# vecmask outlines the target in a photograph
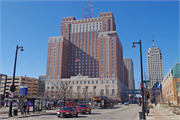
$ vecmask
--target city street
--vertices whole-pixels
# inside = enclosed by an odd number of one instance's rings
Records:
[[[91,114],[85,113],[87,114],[79,114],[78,117],[64,118],[58,118],[56,113],[58,110],[59,109],[53,110],[47,110],[47,114],[46,115],[36,116],[31,116],[27,115],[27,117],[19,117],[17,116],[9,119],[14,119],[21,118],[21,120],[34,119],[32,120],[49,119],[60,119],[67,120],[71,119],[78,120],[82,119],[91,120],[109,120],[120,120],[118,119],[125,120],[137,120],[138,118],[139,112],[141,109],[141,107],[140,107],[135,104],[131,104],[128,106],[120,105],[116,105],[112,108],[104,109],[93,109]],[[6,118],[5,118],[2,120],[6,120]]]

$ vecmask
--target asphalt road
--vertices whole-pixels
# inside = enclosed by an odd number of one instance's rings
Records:
[[[51,111],[51,113],[47,115],[26,117],[24,118],[20,118],[18,119],[25,120],[43,120],[41,119],[49,120],[53,119],[54,120],[70,120],[68,119],[75,120],[106,120],[138,120],[139,111],[141,111],[141,107],[137,106],[137,104],[131,104],[128,106],[120,105],[116,105],[112,108],[104,109],[93,109],[91,114],[85,113],[87,114],[79,114],[78,117],[64,118],[58,118],[57,115],[56,110]],[[16,119],[14,118],[9,118],[12,119]]]

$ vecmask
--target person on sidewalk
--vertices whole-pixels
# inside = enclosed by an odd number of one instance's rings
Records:
[[[30,109],[28,104],[27,106],[27,114],[31,115],[30,114],[29,109]]]
[[[21,114],[24,115],[24,107],[23,109],[24,104],[22,104],[21,107]]]
[[[26,104],[23,105],[24,111],[22,112],[25,113],[26,116],[26,108],[27,108]],[[23,115],[24,115],[25,114],[23,114]]]

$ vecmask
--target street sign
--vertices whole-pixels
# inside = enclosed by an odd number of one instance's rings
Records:
[[[8,95],[10,97],[8,98],[13,98],[13,92],[10,91]]]
[[[27,91],[28,87],[24,85],[20,87],[20,95],[27,95]]]
[[[146,80],[142,82],[146,83],[149,83],[151,81],[149,80]]]
[[[13,101],[13,99],[9,99],[9,101]]]

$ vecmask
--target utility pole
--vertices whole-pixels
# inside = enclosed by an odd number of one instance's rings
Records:
[[[145,112],[144,109],[145,105],[144,107],[144,90],[143,77],[143,72],[142,59],[142,53],[141,42],[141,38],[139,42],[133,42],[133,45],[132,47],[135,48],[135,45],[134,44],[139,44],[140,48],[140,60],[141,74],[141,85],[142,99],[142,114],[140,115],[140,119],[142,120],[146,120]]]
[[[13,93],[15,90],[14,80],[15,80],[16,64],[17,58],[18,49],[21,48],[20,52],[21,51],[25,51],[23,50],[23,46],[19,47],[18,46],[17,44],[16,49],[15,60],[14,65],[13,78],[12,82],[12,86],[13,90],[11,92]],[[14,117],[12,115],[12,99],[10,102],[9,112],[8,116],[10,117]],[[13,100],[13,97],[12,98]]]

